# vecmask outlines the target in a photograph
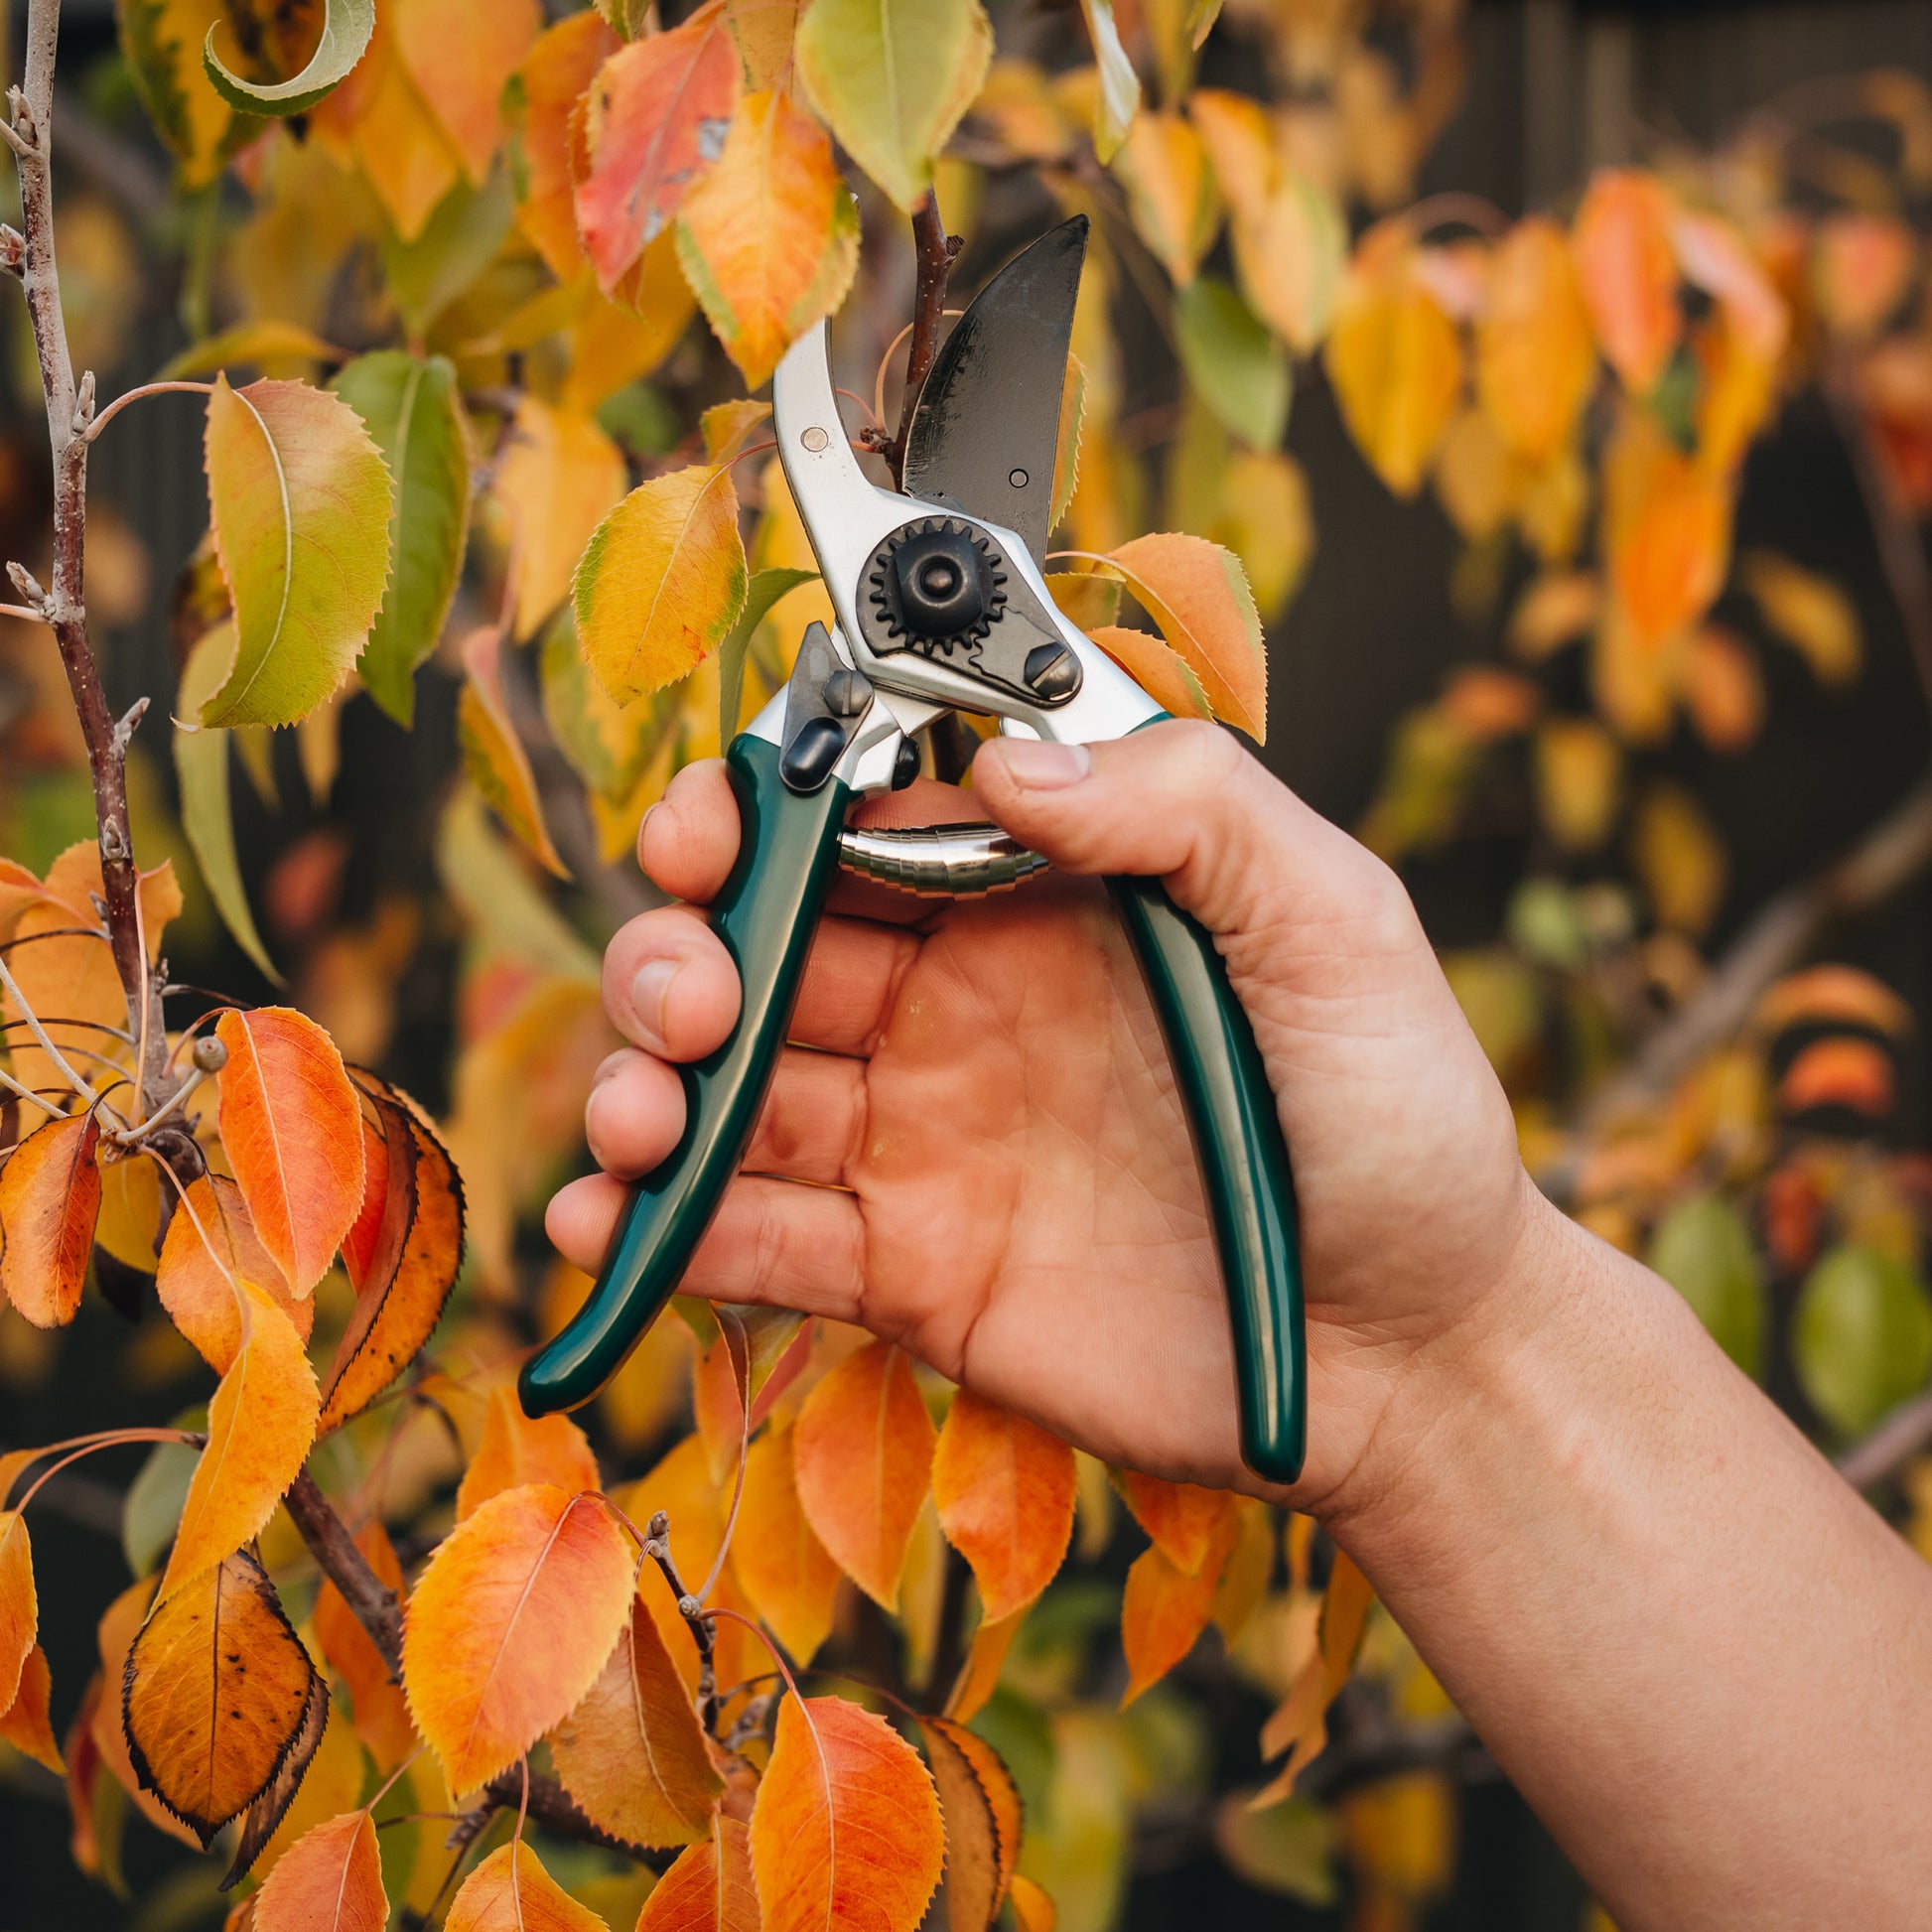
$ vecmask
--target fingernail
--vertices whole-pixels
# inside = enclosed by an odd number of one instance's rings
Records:
[[[1066,788],[1084,779],[1091,770],[1091,756],[1087,746],[1014,738],[996,740],[998,753],[1015,782],[1025,788],[1047,790]]]
[[[640,1025],[650,1033],[661,1045],[666,1039],[664,1021],[669,990],[683,963],[675,958],[658,958],[646,962],[635,975],[631,989],[633,1012]]]

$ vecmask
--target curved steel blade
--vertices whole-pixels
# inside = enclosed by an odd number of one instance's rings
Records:
[[[976,297],[945,341],[923,385],[908,436],[902,483],[909,494],[949,499],[971,515],[1020,533],[1042,568],[1048,539],[1060,411],[1074,310],[1088,230],[1088,217],[1079,214],[1041,236],[1005,266]]]

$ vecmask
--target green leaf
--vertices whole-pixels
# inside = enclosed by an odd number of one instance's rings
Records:
[[[460,181],[437,205],[418,235],[406,240],[392,232],[385,237],[382,251],[384,278],[407,330],[418,336],[426,332],[432,322],[487,269],[514,223],[515,202],[508,171],[498,165],[480,189]]]
[[[750,579],[745,606],[736,623],[719,649],[720,696],[720,745],[728,747],[737,732],[747,657],[755,631],[777,601],[800,584],[817,579],[816,571],[775,566],[755,572]]]
[[[332,386],[362,417],[394,480],[389,530],[391,572],[386,594],[356,667],[375,701],[403,727],[413,723],[414,671],[434,648],[448,615],[462,569],[470,509],[470,447],[455,368],[445,357],[418,358],[398,349],[364,355],[340,370]]]
[[[237,650],[227,679],[200,714],[204,725],[294,724],[330,696],[352,666],[382,600],[388,568],[389,472],[356,412],[336,395],[303,383],[265,379],[236,391],[219,375],[208,400],[205,452],[213,538],[234,607]]]
[[[853,158],[900,208],[909,212],[930,186],[932,162],[979,91],[991,61],[994,33],[979,0],[811,0],[799,21],[793,50],[797,69],[811,102]]]
[[[588,787],[613,802],[626,800],[676,725],[681,693],[676,686],[656,693],[647,701],[619,706],[591,675],[577,640],[573,608],[565,604],[543,633],[539,656],[539,678],[544,719],[566,759]]]
[[[1917,1275],[1903,1263],[1868,1247],[1845,1246],[1830,1251],[1812,1270],[1801,1291],[1793,1331],[1793,1360],[1807,1397],[1825,1420],[1847,1436],[1861,1434],[1921,1387],[1932,1364],[1932,1306]]]
[[[1337,1838],[1335,1815],[1310,1800],[1294,1797],[1258,1811],[1251,1808],[1246,1794],[1236,1792],[1222,1801],[1214,1814],[1214,1840],[1224,1859],[1249,1884],[1296,1898],[1316,1909],[1331,1906],[1339,1894],[1333,1864]]]
[[[1176,347],[1188,379],[1202,400],[1232,435],[1260,451],[1278,448],[1288,422],[1292,391],[1292,371],[1287,349],[1252,313],[1235,289],[1217,276],[1203,274],[1174,292]]]
[[[1763,1283],[1760,1263],[1748,1230],[1734,1205],[1714,1194],[1702,1193],[1678,1202],[1659,1222],[1650,1244],[1649,1265],[1677,1289],[1721,1347],[1747,1374],[1756,1377],[1761,1367],[1763,1323]]]
[[[174,731],[174,756],[181,797],[182,824],[215,907],[238,944],[271,983],[283,983],[256,928],[240,873],[232,825],[228,756],[231,734],[210,727],[184,725]],[[182,674],[176,715],[190,720],[207,701],[233,655],[233,623],[224,622],[209,630],[196,645]]]
[[[264,84],[249,81],[232,72],[214,53],[215,28],[210,27],[202,53],[205,69],[215,90],[232,106],[244,112],[281,117],[303,113],[323,100],[356,66],[369,44],[375,21],[374,0],[326,0],[322,33],[312,58],[299,73],[284,81]]]
[[[123,1501],[121,1534],[126,1562],[136,1579],[151,1575],[170,1545],[179,1526],[188,1492],[202,1451],[179,1442],[156,1444],[129,1486]],[[190,1430],[204,1430],[207,1424],[204,1408],[176,1417],[172,1426]]]

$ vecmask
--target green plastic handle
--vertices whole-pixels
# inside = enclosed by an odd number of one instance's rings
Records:
[[[738,965],[743,987],[741,1017],[727,1044],[683,1069],[687,1105],[686,1130],[671,1155],[633,1187],[591,1297],[561,1332],[526,1363],[518,1383],[523,1410],[533,1418],[583,1405],[608,1383],[673,1293],[744,1158],[792,1017],[804,965],[836,864],[837,842],[852,792],[836,776],[805,796],[789,791],[779,774],[777,746],[741,734],[726,757],[744,827],[738,861],[711,908],[711,923]]]
[[[1106,884],[1134,946],[1166,1040],[1191,1131],[1217,1240],[1233,1333],[1244,1459],[1260,1476],[1292,1483],[1301,1472],[1306,1445],[1306,1339],[1297,1212],[1289,1157],[1274,1099],[1249,1021],[1229,985],[1224,963],[1207,930],[1174,904],[1158,879],[1115,877]]]

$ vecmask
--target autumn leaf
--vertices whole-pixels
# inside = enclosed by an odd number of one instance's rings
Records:
[[[793,1430],[773,1427],[753,1441],[748,1455],[732,1563],[759,1615],[792,1659],[808,1665],[831,1632],[842,1570],[815,1533],[799,1501],[793,1465]]]
[[[1290,1757],[1280,1773],[1251,1800],[1254,1810],[1288,1798],[1303,1768],[1322,1749],[1326,1741],[1325,1715],[1347,1677],[1359,1647],[1374,1593],[1362,1573],[1346,1554],[1337,1550],[1320,1608],[1315,1651],[1305,1664],[1283,1704],[1271,1715],[1261,1732],[1261,1755],[1266,1761],[1289,1749]]]
[[[1023,1608],[994,1623],[982,1619],[974,1631],[965,1661],[946,1701],[945,1715],[959,1723],[969,1723],[989,1701],[997,1688],[1011,1646],[1028,1612]]]
[[[620,704],[644,696],[686,674],[714,650],[730,629],[746,597],[748,577],[744,548],[737,527],[737,501],[728,467],[693,466],[644,482],[604,520],[585,550],[574,580],[576,622],[584,657],[605,691]]]
[[[1066,1551],[1073,1523],[1076,1477],[1073,1451],[1055,1436],[963,1388],[954,1398],[938,1439],[931,1465],[932,1494],[942,1531],[971,1564],[987,1620],[998,1620],[1035,1598],[1057,1573]]]
[[[203,62],[207,78],[225,101],[245,114],[285,117],[303,113],[317,106],[351,72],[367,47],[374,27],[376,0],[323,0],[323,21],[320,36],[307,64],[298,73],[278,82],[257,83],[233,72],[215,54],[216,31],[210,26],[204,45]]]
[[[1860,969],[1828,963],[1792,974],[1776,982],[1760,999],[1752,1015],[1752,1026],[1774,1035],[1797,1025],[1848,1025],[1865,1028],[1893,1038],[1904,1038],[1915,1029],[1911,1007],[1889,987]]]
[[[38,1606],[29,1533],[24,1515],[17,1510],[0,1510],[0,1710],[10,1708],[19,1690],[22,1671],[37,1642]]]
[[[571,1492],[596,1489],[601,1485],[596,1458],[584,1434],[567,1416],[555,1415],[533,1420],[526,1416],[513,1388],[499,1383],[490,1389],[484,1404],[481,1441],[459,1487],[456,1502],[457,1521],[462,1522],[490,1497],[510,1488],[537,1482],[552,1483]]]
[[[649,1848],[696,1845],[710,1836],[712,1806],[725,1790],[692,1702],[645,1603],[633,1599],[628,1627],[586,1697],[551,1735],[551,1752],[557,1775],[576,1802],[600,1828],[628,1843]]]
[[[1140,111],[1142,92],[1138,73],[1121,41],[1112,0],[1081,0],[1081,11],[1094,50],[1097,81],[1092,118],[1092,137],[1096,157],[1104,167],[1113,161]]]
[[[1595,850],[1607,835],[1622,795],[1623,756],[1615,738],[1592,718],[1551,718],[1538,731],[1532,752],[1539,818],[1560,844],[1574,851]]]
[[[1258,615],[1242,564],[1232,552],[1204,538],[1180,533],[1154,533],[1117,546],[1108,560],[1123,573],[1130,591],[1159,625],[1164,637],[1198,679],[1217,716],[1265,743],[1267,716],[1266,652]]]
[[[1161,1542],[1141,1554],[1130,1568],[1122,1600],[1121,1639],[1130,1677],[1120,1703],[1124,1710],[1186,1657],[1210,1621],[1222,1573],[1238,1537],[1238,1522],[1231,1506],[1219,1519],[1197,1565],[1190,1571],[1174,1560]]]
[[[902,210],[909,212],[930,185],[932,165],[983,83],[993,53],[994,35],[980,0],[810,0],[800,17],[793,46],[797,71],[807,96],[851,156]]]
[[[229,1055],[217,1078],[221,1140],[262,1243],[297,1296],[307,1296],[329,1267],[355,1219],[362,1198],[364,1150],[359,1109],[340,1053],[327,1034],[305,1016],[286,1007],[222,1012],[214,1032]]]
[[[1190,283],[1219,225],[1220,205],[1215,181],[1201,138],[1191,123],[1172,110],[1141,113],[1111,165],[1124,186],[1136,230],[1178,288]]]
[[[845,1359],[817,1384],[802,1407],[792,1437],[797,1494],[811,1528],[834,1559],[884,1609],[897,1610],[899,1578],[915,1523],[926,1493],[936,1436],[907,1356],[896,1346],[875,1339]]]
[[[475,186],[484,183],[501,134],[499,100],[506,83],[518,69],[544,21],[538,0],[493,0],[481,8],[472,0],[389,0],[388,21],[398,55]]]
[[[751,1820],[751,1850],[764,1932],[831,1932],[831,1928],[862,1925],[880,1932],[913,1932],[940,1877],[944,1841],[939,1808],[931,1779],[912,1748],[880,1717],[840,1698],[787,1698],[780,1709],[774,1745]]]
[[[720,1813],[715,1820],[715,1835],[688,1847],[654,1886],[637,1922],[636,1932],[762,1932],[753,1869],[749,1829],[743,1822]]]
[[[390,1770],[415,1748],[416,1735],[401,1689],[391,1679],[389,1667],[366,1630],[331,1580],[325,1578],[318,1591],[313,1612],[313,1627],[324,1656],[349,1693],[355,1732],[381,1770]],[[353,1540],[378,1580],[404,1603],[408,1594],[401,1567],[386,1530],[378,1519],[358,1530]]]
[[[175,157],[182,188],[201,189],[216,178],[232,142],[232,108],[216,92],[202,69],[202,48],[211,28],[225,15],[221,0],[125,0],[115,9],[125,69],[156,133]]]
[[[221,374],[208,400],[205,454],[214,543],[233,603],[237,640],[234,661],[221,688],[202,708],[203,725],[292,725],[332,694],[356,659],[383,598],[388,569],[389,472],[356,412],[337,396],[299,382],[264,379],[235,391]]]
[[[491,498],[505,524],[519,564],[514,634],[519,641],[533,635],[567,595],[580,555],[603,519],[624,494],[626,472],[621,453],[590,415],[554,408],[531,395],[522,397],[496,470]]]
[[[1085,634],[1128,672],[1159,705],[1173,716],[1212,719],[1215,714],[1201,683],[1184,659],[1161,637],[1139,628],[1110,624],[1089,626]]]
[[[25,1317],[43,1329],[66,1325],[77,1311],[87,1269],[101,1197],[101,1176],[94,1158],[99,1132],[97,1118],[90,1112],[49,1121],[30,1132],[0,1170],[0,1307],[9,1299]]]
[[[1798,1051],[1778,1083],[1778,1104],[1784,1113],[1794,1115],[1818,1107],[1843,1107],[1883,1120],[1896,1105],[1896,1079],[1891,1055],[1874,1043],[1852,1036],[1814,1040]]]
[[[748,94],[735,112],[717,162],[685,203],[676,231],[680,266],[718,338],[750,388],[764,383],[791,343],[842,303],[857,267],[859,218],[823,129],[781,90]]]
[[[683,199],[723,146],[738,91],[739,64],[719,9],[708,6],[674,29],[640,38],[611,54],[597,70],[586,97],[584,127],[587,170],[577,182],[575,206],[579,232],[604,290],[613,290],[647,246],[674,217]]]
[[[1567,444],[1587,399],[1595,370],[1594,345],[1566,238],[1555,222],[1536,215],[1517,224],[1494,251],[1489,267],[1485,302],[1477,333],[1476,371],[1481,404],[1512,451],[1530,464],[1545,465]]]
[[[0,1714],[0,1740],[46,1767],[57,1776],[65,1775],[66,1767],[50,1722],[51,1677],[44,1651],[36,1642],[23,1662],[12,1705]]]
[[[632,1551],[598,1498],[539,1483],[506,1491],[487,1500],[438,1547],[411,1599],[404,1634],[403,1683],[417,1728],[435,1751],[454,1792],[469,1792],[495,1775],[573,1711],[598,1677],[625,1622],[632,1597]]]
[[[289,1319],[303,1343],[309,1338],[315,1315],[314,1298],[291,1296],[281,1269],[260,1241],[238,1186],[224,1176],[209,1173],[193,1180],[170,1222],[159,1260],[155,1284],[159,1299],[180,1331],[220,1375],[226,1373],[240,1345],[242,1320],[235,1284],[243,1279],[265,1293]]]
[[[357,1281],[355,1310],[341,1339],[325,1385],[319,1433],[329,1433],[359,1412],[394,1380],[430,1339],[460,1272],[465,1250],[466,1205],[462,1184],[451,1156],[419,1110],[397,1089],[384,1087],[377,1095],[377,1112],[383,1123],[386,1182],[380,1232]]]
[[[299,1732],[318,1678],[313,1663],[286,1616],[271,1582],[254,1557],[238,1550],[159,1601],[131,1649],[122,1702],[132,1761],[141,1780],[208,1846],[221,1826],[247,1807],[266,1788]]]
[[[190,1847],[200,1849],[199,1837],[164,1807],[137,1775],[130,1755],[119,1690],[125,1684],[127,1660],[154,1598],[155,1586],[151,1579],[138,1582],[111,1602],[98,1621],[97,1636],[102,1672],[96,1683],[100,1694],[82,1701],[87,1713],[86,1732],[97,1764],[105,1767],[147,1820],[165,1834]],[[82,1754],[69,1739],[69,1755],[83,1776]]]
[[[1655,177],[1632,170],[1603,170],[1593,178],[1577,216],[1572,241],[1583,295],[1605,359],[1634,394],[1650,393],[1682,338],[1683,319],[1676,292],[1678,269],[1671,241],[1672,197]]]
[[[383,710],[406,728],[413,720],[415,670],[434,648],[450,609],[461,572],[469,521],[471,447],[453,364],[444,357],[419,358],[399,350],[382,350],[356,358],[338,372],[331,386],[360,415],[392,478],[389,523],[390,574],[383,599],[356,666],[365,687]]]
[[[342,1765],[326,1761],[315,1782],[313,1797],[325,1807],[312,1814],[295,1814],[295,1800],[310,1787],[310,1773],[328,1738],[332,1724],[331,1700],[325,1678],[317,1671],[297,1729],[267,1782],[240,1819],[229,1868],[219,1887],[225,1891],[253,1868],[293,1815],[301,1830],[307,1830],[306,1819],[334,1815],[343,1804],[353,1804],[360,1792],[362,1764],[360,1749],[350,1741],[347,1748],[352,1758],[353,1784],[342,1775]],[[340,1736],[346,1736],[341,1718],[332,1720]],[[302,1833],[290,1831],[278,1851]],[[333,1774],[336,1787],[325,1790]]]
[[[1234,1520],[1236,1499],[1230,1492],[1157,1478],[1125,1468],[1113,1471],[1113,1480],[1140,1526],[1178,1570],[1189,1577],[1197,1575]]]
[[[1050,1894],[1039,1884],[1023,1873],[1016,1873],[1012,1880],[1010,1895],[1018,1932],[1054,1932],[1057,1922],[1057,1908]]]
[[[945,1830],[947,1899],[950,1924],[959,1932],[986,1932],[1006,1898],[1019,1853],[1023,1821],[1021,1796],[1002,1758],[990,1743],[957,1722],[923,1716],[918,1719],[938,1796]]]
[[[445,1922],[446,1932],[609,1932],[604,1919],[573,1900],[553,1879],[528,1845],[515,1838],[485,1858],[469,1876],[452,1901]]]
[[[510,715],[500,671],[501,637],[495,625],[479,626],[465,641],[461,654],[467,672],[458,707],[458,736],[469,775],[509,832],[554,876],[566,880],[570,876],[545,826],[540,793],[522,740]]]
[[[560,283],[571,279],[585,258],[577,224],[572,154],[572,126],[580,101],[606,58],[621,44],[595,9],[586,9],[547,26],[530,49],[518,72],[521,112],[517,147],[518,224]]]
[[[388,1920],[388,1900],[382,1883],[381,1863],[372,1817],[366,1809],[357,1809],[315,1827],[279,1858],[255,1899],[252,1932],[381,1932]]]
[[[1739,560],[1738,577],[1742,586],[1755,601],[1772,631],[1799,651],[1821,682],[1841,686],[1857,674],[1863,655],[1861,627],[1856,609],[1843,588],[1776,552],[1760,549],[1748,552]]]

